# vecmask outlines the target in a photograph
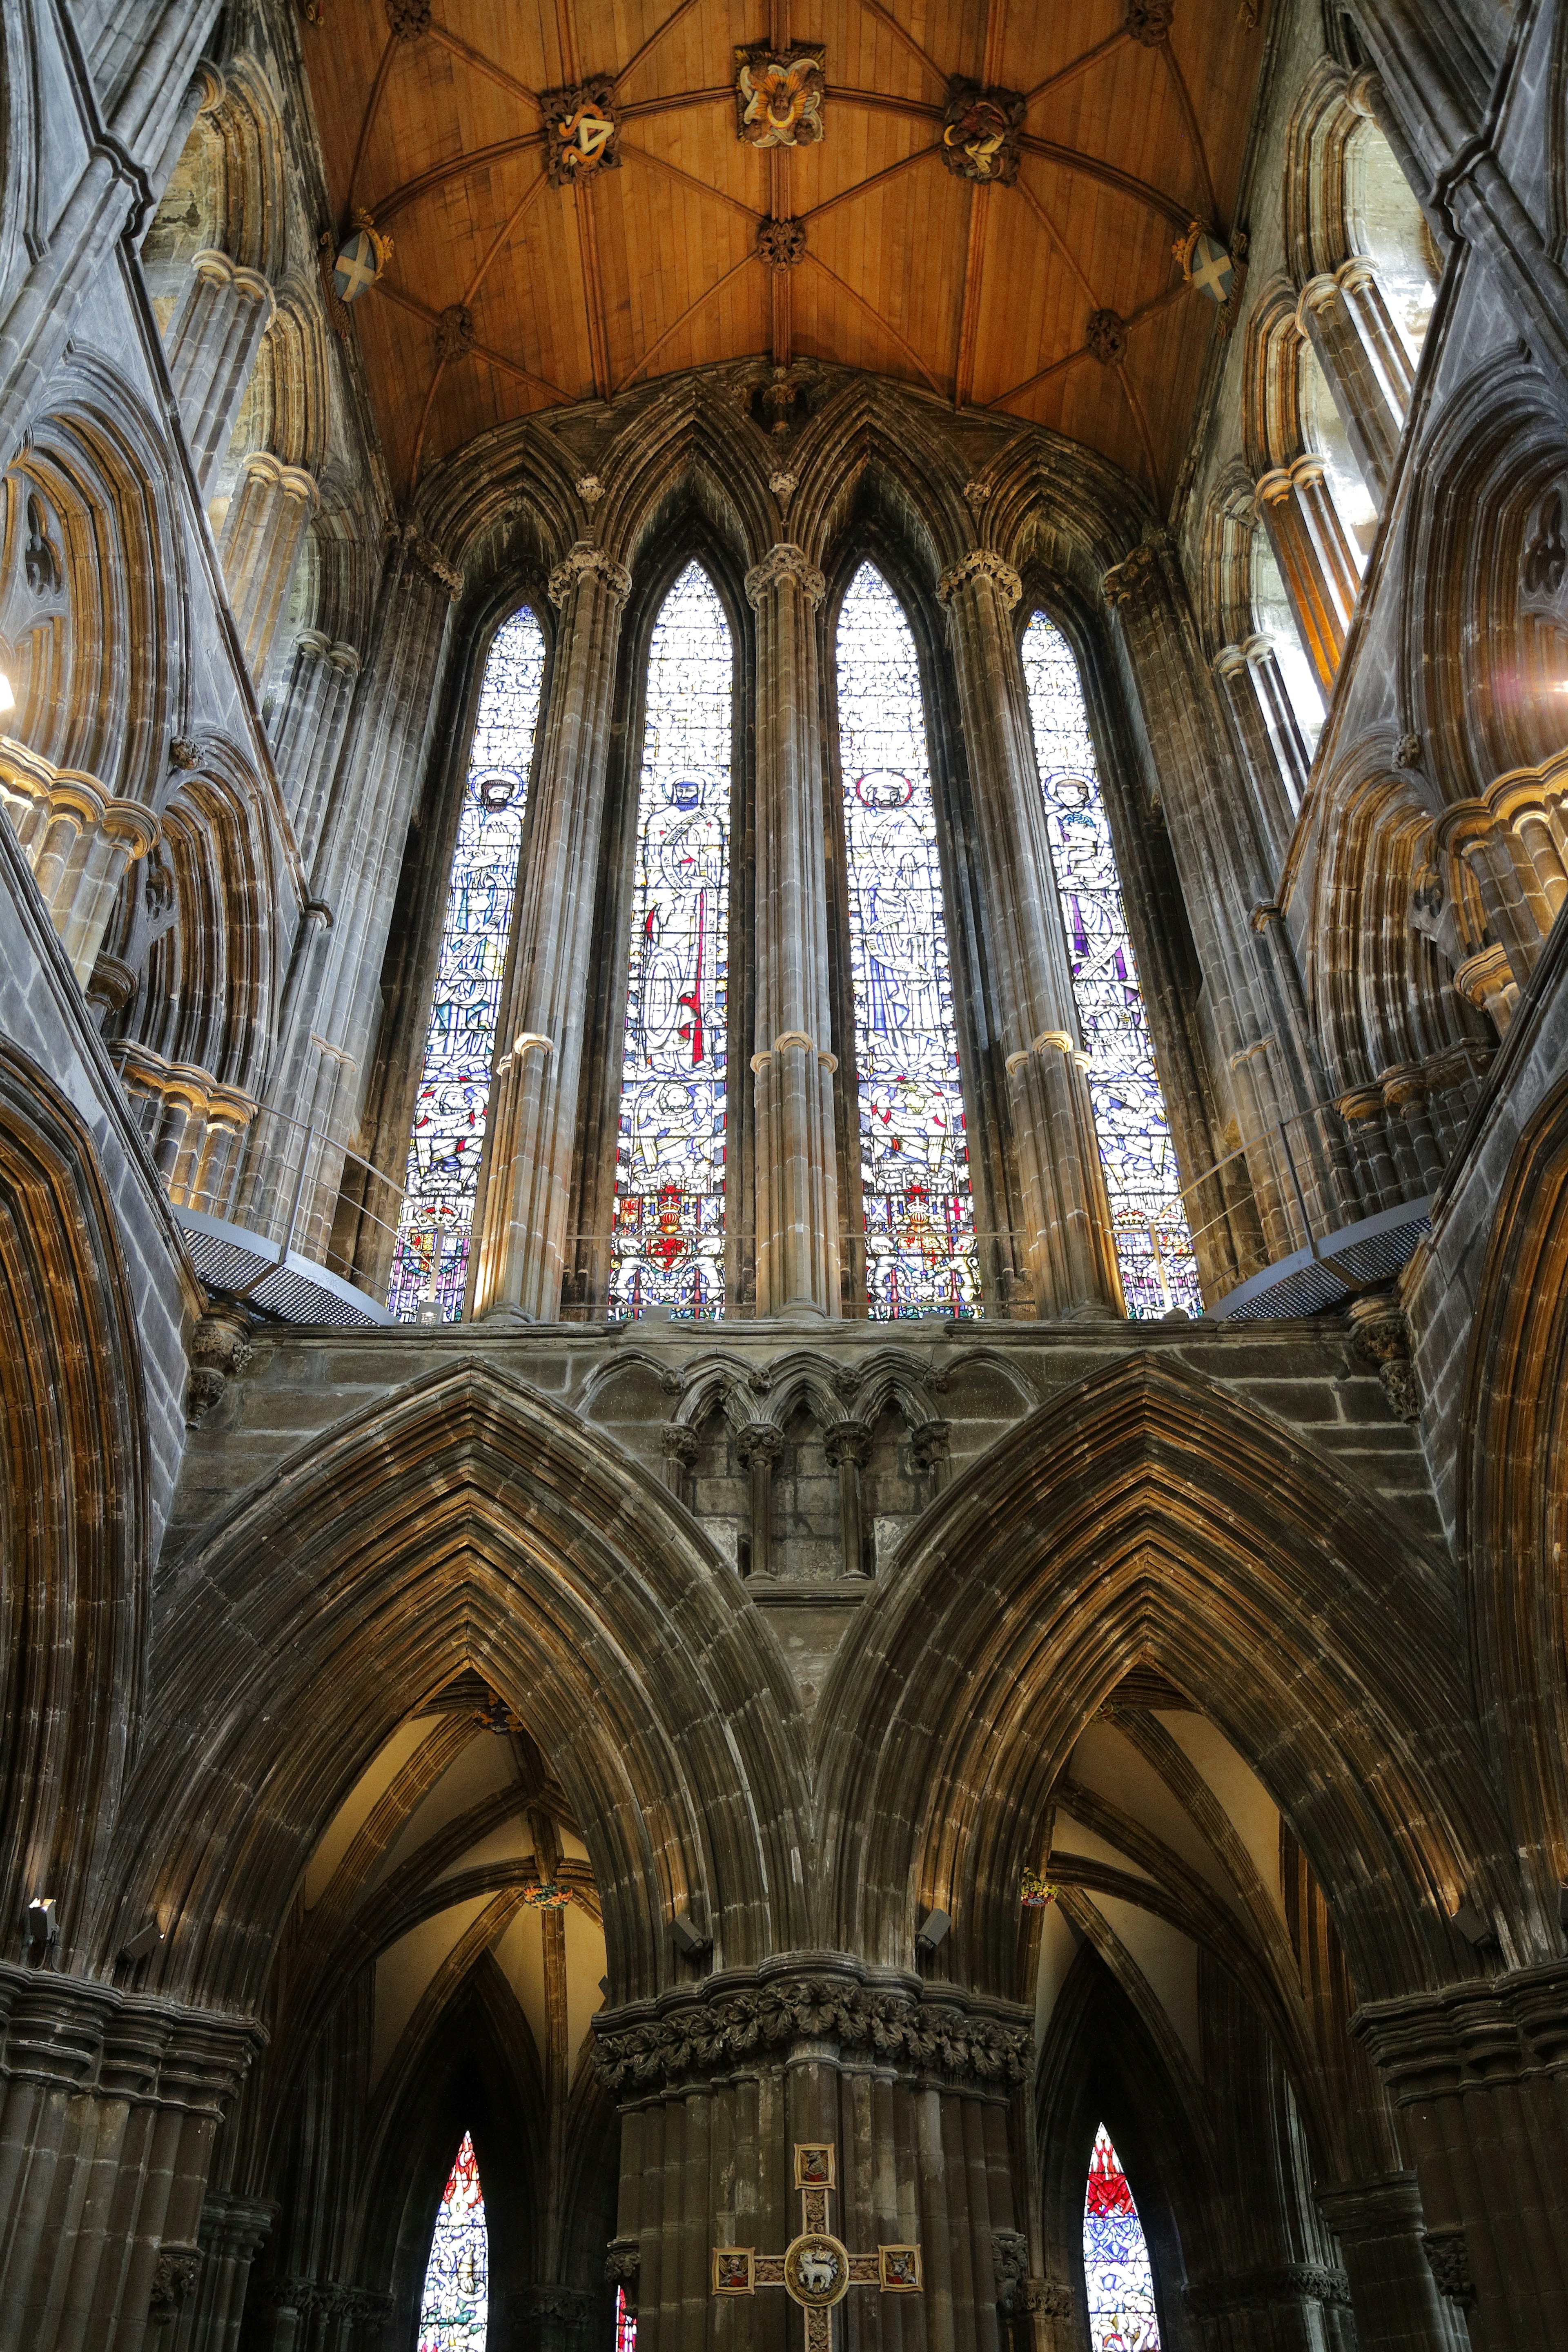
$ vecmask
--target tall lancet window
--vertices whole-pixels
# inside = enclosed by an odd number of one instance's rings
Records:
[[[424,2284],[417,2343],[418,2352],[485,2352],[488,2325],[488,2240],[483,2197],[472,2137],[466,2132],[438,2207]]]
[[[1075,1000],[1089,1063],[1089,1082],[1128,1308],[1133,1318],[1158,1317],[1175,1306],[1201,1315],[1203,1305],[1175,1156],[1139,980],[1077,662],[1064,635],[1044,613],[1036,613],[1023,639],[1023,657],[1052,856],[1066,925]]]
[[[545,658],[543,634],[532,614],[523,608],[496,631],[486,666],[470,751],[426,1045],[417,1094],[389,1300],[395,1315],[413,1320],[424,1300],[438,1302],[441,1320],[456,1320],[460,1313],[506,951]]]
[[[731,633],[713,583],[696,562],[689,564],[667,594],[653,632],[649,656],[619,1124],[610,1312],[624,1317],[658,1304],[684,1315],[718,1314],[723,1304],[728,877],[733,663]]]
[[[869,562],[861,564],[843,602],[837,633],[837,668],[869,1310],[878,1318],[935,1311],[972,1314],[979,1294],[972,1192],[930,760],[915,646],[910,625],[888,583]]]
[[[1083,2238],[1084,2266],[1092,2352],[1159,2352],[1160,2337],[1150,2257],[1130,2185],[1103,2123],[1097,2131],[1087,2187]]]

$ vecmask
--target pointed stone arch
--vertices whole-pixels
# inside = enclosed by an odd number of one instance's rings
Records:
[[[1540,1928],[1523,1904],[1456,1660],[1463,1650],[1452,1597],[1439,1570],[1384,1514],[1267,1416],[1142,1355],[1064,1392],[950,1489],[866,1611],[825,1692],[819,1719],[837,1728],[821,1761],[828,1837],[823,1883],[840,1941],[906,1966],[916,1906],[945,1908],[954,1920],[954,1964],[1000,1994],[1015,1995],[1019,1874],[1031,1863],[1046,1796],[1082,1725],[1131,1663],[1151,1658],[1207,1710],[1285,1811],[1332,1905],[1363,1998],[1449,1979],[1472,1966],[1449,1918],[1468,1892],[1491,1907],[1509,1954],[1531,1958]]]
[[[616,1997],[650,1992],[679,1979],[667,1921],[688,1906],[705,1916],[722,1959],[741,1964],[810,1942],[811,1895],[798,1862],[809,1848],[797,1701],[771,1633],[704,1539],[653,1479],[522,1384],[469,1359],[337,1426],[238,1505],[175,1570],[157,1659],[160,1703],[121,1822],[119,1869],[105,1900],[133,1899],[170,1918],[161,1978],[226,2003],[255,2000],[295,1877],[338,1803],[393,1724],[433,1685],[469,1663],[508,1700],[555,1763],[593,1851]]]

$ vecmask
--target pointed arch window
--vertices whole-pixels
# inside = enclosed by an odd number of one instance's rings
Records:
[[[417,1093],[389,1297],[394,1315],[412,1321],[424,1302],[436,1302],[441,1320],[455,1321],[460,1314],[503,973],[545,660],[543,631],[525,607],[496,632],[486,664],[470,750],[427,1038]]]
[[[628,2309],[624,2287],[617,2286],[616,2293],[614,2352],[635,2352],[637,2341],[637,2316]]]
[[[731,632],[712,581],[695,561],[676,580],[658,612],[649,651],[617,1153],[610,1313],[626,1318],[657,1303],[682,1315],[717,1315],[723,1305],[728,887],[733,659]]]
[[[1085,2279],[1092,2352],[1159,2352],[1160,2337],[1151,2261],[1131,2188],[1103,2122],[1097,2130],[1087,2185],[1083,2232]]]
[[[1144,1006],[1076,657],[1061,630],[1042,612],[1036,612],[1023,638],[1023,659],[1053,863],[1067,930],[1074,996],[1089,1063],[1089,1082],[1129,1314],[1135,1319],[1160,1316],[1175,1307],[1201,1315],[1203,1305],[1174,1151]]]
[[[930,758],[915,644],[908,621],[887,581],[870,562],[858,568],[844,598],[837,629],[837,670],[868,1304],[872,1318],[973,1313],[979,1294],[973,1200]]]
[[[438,2206],[424,2284],[417,2341],[418,2352],[485,2352],[488,2326],[488,2236],[482,2191],[472,2137],[466,2132]]]

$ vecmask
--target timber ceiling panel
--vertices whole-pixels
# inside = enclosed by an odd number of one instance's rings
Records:
[[[1104,452],[1163,497],[1189,431],[1215,307],[1185,283],[1172,245],[1193,219],[1227,236],[1264,42],[1249,0],[337,0],[304,38],[340,227],[363,207],[395,246],[379,282],[353,310],[395,476],[405,489],[446,453],[498,423],[692,366],[752,358],[778,364],[828,359],[919,383],[952,404],[1046,423]],[[732,83],[737,46],[795,39],[826,47],[826,134],[817,143],[763,151],[738,138]],[[978,185],[947,170],[941,151],[952,76],[1027,96],[1016,184]],[[549,184],[540,95],[602,75],[614,80],[621,162],[567,186]],[[771,269],[758,257],[758,226],[771,216],[805,223],[805,255],[795,268]],[[1107,363],[1088,348],[1089,317],[1105,310],[1126,320],[1124,358]]]

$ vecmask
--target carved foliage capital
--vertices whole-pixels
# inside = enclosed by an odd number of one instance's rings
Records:
[[[802,548],[792,542],[779,542],[744,576],[745,595],[754,610],[760,608],[764,593],[786,580],[795,582],[814,607],[821,605],[826,593],[823,572],[810,562]]]
[[[960,589],[982,578],[993,582],[1005,609],[1013,610],[1022,596],[1022,581],[1019,572],[1000,555],[991,550],[973,549],[940,575],[937,593],[942,602],[951,602]]]
[[[631,579],[626,569],[588,541],[578,541],[549,574],[548,592],[551,602],[563,607],[571,601],[584,579],[599,583],[617,604],[624,604],[631,593]]]

